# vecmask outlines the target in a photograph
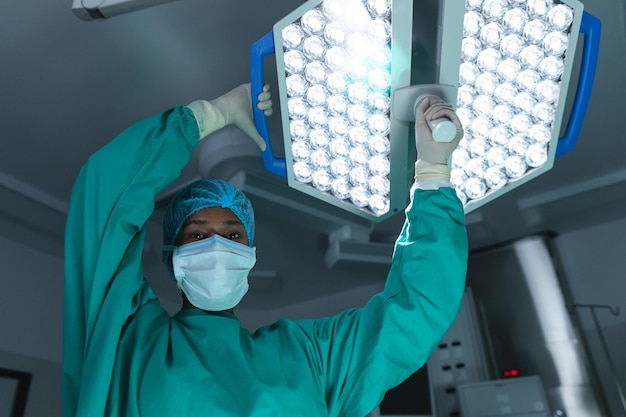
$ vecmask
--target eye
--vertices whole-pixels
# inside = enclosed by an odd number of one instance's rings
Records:
[[[208,235],[202,232],[192,232],[188,234],[191,239],[200,240],[205,239],[209,237]]]
[[[232,240],[238,240],[242,237],[241,233],[237,232],[228,232],[225,237]]]

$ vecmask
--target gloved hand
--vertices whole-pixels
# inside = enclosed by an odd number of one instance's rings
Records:
[[[418,159],[415,165],[415,181],[422,181],[428,179],[437,178],[449,180],[450,174],[450,169],[448,162],[452,153],[457,146],[463,135],[463,128],[459,119],[451,106],[443,100],[437,97],[428,97],[421,102],[416,109],[415,120],[415,132],[416,146],[418,154]],[[457,133],[454,139],[449,142],[435,142],[427,121],[446,117],[456,126]]]
[[[193,111],[197,121],[201,139],[229,124],[233,124],[253,139],[263,152],[266,147],[265,141],[258,132],[253,121],[251,93],[251,88],[250,84],[243,84],[216,99],[211,101],[200,100],[187,105]],[[272,115],[272,106],[271,95],[269,91],[269,85],[265,84],[262,92],[258,95],[259,102],[257,107],[267,116]]]

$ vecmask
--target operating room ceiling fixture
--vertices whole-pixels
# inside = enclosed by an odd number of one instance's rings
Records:
[[[72,6],[72,10],[78,18],[89,21],[93,20],[109,18],[115,16],[170,2],[176,0],[73,0]]]
[[[586,110],[595,71],[600,27],[599,21],[584,11],[581,3],[574,0],[490,0],[440,1],[439,6],[439,59],[438,72],[430,85],[410,85],[413,6],[419,8],[419,3],[399,0],[310,0],[278,22],[270,33],[253,45],[251,56],[253,91],[260,91],[263,78],[263,56],[276,55],[285,151],[285,160],[273,157],[264,117],[259,111],[255,116],[259,130],[266,138],[268,147],[263,156],[267,170],[286,177],[291,187],[376,222],[383,220],[404,207],[412,175],[414,147],[409,126],[417,100],[424,94],[437,94],[455,105],[465,129],[465,136],[452,157],[452,181],[467,213],[550,169],[555,157],[568,151],[575,145]],[[586,35],[576,95],[565,137],[559,138],[579,33]]]

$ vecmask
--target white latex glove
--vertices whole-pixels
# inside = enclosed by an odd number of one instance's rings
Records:
[[[428,179],[439,178],[448,180],[450,176],[450,169],[448,162],[452,153],[457,146],[463,135],[463,128],[459,119],[451,106],[442,99],[434,97],[428,97],[422,101],[416,109],[415,120],[415,136],[418,159],[415,165],[415,181],[422,181]],[[433,138],[427,120],[434,120],[441,118],[446,118],[452,122],[456,127],[457,133],[454,139],[449,142],[436,142]]]
[[[216,99],[211,101],[199,100],[192,103],[187,106],[192,110],[196,118],[198,125],[201,139],[229,124],[233,124],[253,139],[262,151],[266,150],[266,145],[264,140],[257,130],[253,120],[251,92],[251,88],[250,84],[243,84]],[[259,102],[257,107],[267,116],[272,115],[272,106],[271,95],[269,91],[269,85],[265,84],[262,92],[258,95]]]

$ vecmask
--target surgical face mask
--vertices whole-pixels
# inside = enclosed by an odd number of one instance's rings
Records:
[[[209,238],[183,245],[174,249],[172,261],[175,278],[178,286],[185,294],[191,303],[198,308],[209,311],[220,311],[232,308],[239,303],[248,290],[248,275],[256,260],[255,249],[234,241],[222,237],[217,234]]]

